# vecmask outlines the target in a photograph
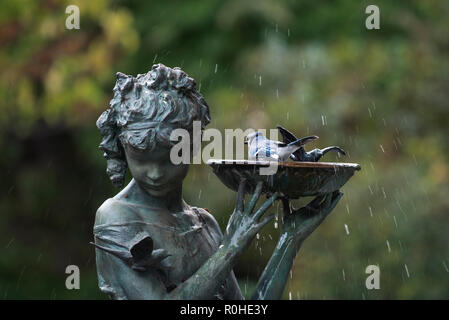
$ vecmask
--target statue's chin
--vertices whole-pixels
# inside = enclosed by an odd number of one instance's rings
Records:
[[[152,196],[157,197],[162,197],[167,195],[170,191],[170,189],[168,188],[155,189],[151,188],[145,188],[145,191]]]

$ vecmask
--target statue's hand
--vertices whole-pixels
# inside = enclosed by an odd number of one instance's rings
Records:
[[[246,179],[242,179],[239,185],[236,201],[236,205],[233,213],[227,225],[222,244],[232,251],[236,254],[243,252],[248,246],[256,234],[268,223],[273,219],[274,215],[272,214],[261,220],[261,218],[266,211],[278,197],[278,193],[273,194],[269,199],[265,201],[257,211],[253,213],[253,211],[257,201],[261,195],[263,182],[259,182],[256,187],[251,199],[246,207],[244,207],[244,194],[246,183]]]
[[[322,196],[318,196],[307,205],[306,206],[296,210],[291,210],[289,201],[287,199],[283,199],[284,215],[283,217],[282,232],[288,239],[293,239],[294,242],[299,245],[315,230],[330,213],[338,203],[343,194],[339,190]]]

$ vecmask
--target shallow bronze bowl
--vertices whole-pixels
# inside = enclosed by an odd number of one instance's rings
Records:
[[[243,178],[247,179],[246,193],[253,193],[258,181],[263,181],[263,193],[267,194],[271,194],[278,191],[283,195],[291,199],[296,199],[300,197],[320,195],[338,190],[344,185],[355,172],[361,169],[360,164],[350,163],[320,162],[282,162],[278,163],[265,161],[241,160],[210,159],[207,163],[212,167],[214,172],[223,183],[229,188],[235,191],[238,190],[239,181]],[[268,175],[261,175],[260,169],[271,165],[277,164],[277,169],[275,173]]]

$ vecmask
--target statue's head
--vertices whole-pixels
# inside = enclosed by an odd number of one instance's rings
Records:
[[[168,192],[175,182],[184,179],[189,165],[185,164],[174,165],[170,160],[170,148],[177,142],[169,140],[172,130],[181,128],[187,130],[192,136],[193,126],[193,121],[201,121],[202,131],[210,121],[209,108],[203,97],[196,89],[195,81],[179,68],[170,68],[158,63],[148,73],[134,77],[117,72],[117,81],[113,90],[114,94],[109,107],[96,121],[103,138],[99,148],[104,151],[104,155],[107,160],[107,173],[115,186],[119,187],[123,186],[126,170],[128,166],[135,180],[147,190],[155,195],[162,195]]]

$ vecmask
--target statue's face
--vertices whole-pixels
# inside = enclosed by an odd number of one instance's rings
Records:
[[[158,197],[162,197],[179,188],[188,171],[188,164],[173,164],[170,159],[170,150],[167,148],[156,148],[152,151],[142,151],[127,145],[124,148],[129,169],[133,177],[140,187],[153,196]]]

